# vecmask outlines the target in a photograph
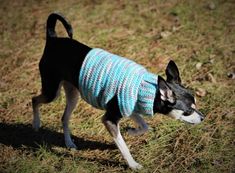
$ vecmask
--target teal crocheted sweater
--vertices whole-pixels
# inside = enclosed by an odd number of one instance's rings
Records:
[[[81,68],[79,78],[79,88],[81,96],[84,100],[93,106],[100,109],[106,109],[108,103],[116,94],[118,101],[118,105],[122,116],[129,116],[133,113],[138,113],[144,115],[153,115],[153,108],[154,100],[158,87],[157,82],[159,77],[149,72],[142,66],[132,61],[127,59],[98,48],[94,48],[86,56]]]

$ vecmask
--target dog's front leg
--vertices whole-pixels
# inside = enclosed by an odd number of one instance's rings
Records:
[[[105,115],[103,116],[102,121],[109,132],[113,138],[115,142],[115,143],[120,151],[122,155],[127,162],[130,167],[130,168],[135,169],[140,169],[143,167],[135,161],[132,156],[121,134],[119,129],[119,125],[118,123],[120,119],[121,118],[116,118],[115,115],[112,115],[107,111]]]
[[[129,128],[128,130],[128,134],[134,136],[142,135],[143,134],[148,131],[148,126],[144,120],[141,116],[141,115],[135,113],[131,115],[130,118],[135,122],[138,127],[139,128]]]

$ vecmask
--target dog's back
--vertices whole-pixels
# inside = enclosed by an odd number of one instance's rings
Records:
[[[39,65],[40,70],[42,78],[48,75],[53,79],[60,78],[57,80],[63,80],[67,81],[71,83],[78,88],[78,83],[77,81],[79,74],[80,69],[85,57],[91,48],[77,41],[72,39],[73,35],[73,31],[71,26],[64,16],[58,13],[53,13],[49,15],[47,22],[46,35],[46,43],[43,55]],[[57,20],[61,21],[66,30],[68,34],[69,38],[62,38],[57,36],[55,29],[56,24]]]

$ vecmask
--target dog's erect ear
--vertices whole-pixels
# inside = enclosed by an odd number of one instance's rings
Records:
[[[165,80],[160,76],[158,76],[158,83],[159,89],[161,96],[161,100],[163,101],[167,101],[171,103],[174,103],[175,101],[175,95],[171,89],[167,84]]]
[[[179,83],[180,85],[181,81],[181,80],[178,68],[174,61],[171,60],[168,64],[165,73],[166,71],[167,81],[168,82],[172,82]]]

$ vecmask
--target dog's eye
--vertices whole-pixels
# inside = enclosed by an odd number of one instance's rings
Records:
[[[191,114],[188,112],[184,112],[183,115],[185,116],[189,116]]]
[[[193,112],[194,111],[190,109],[190,110],[185,111],[183,114],[184,116],[188,116],[192,114]]]

